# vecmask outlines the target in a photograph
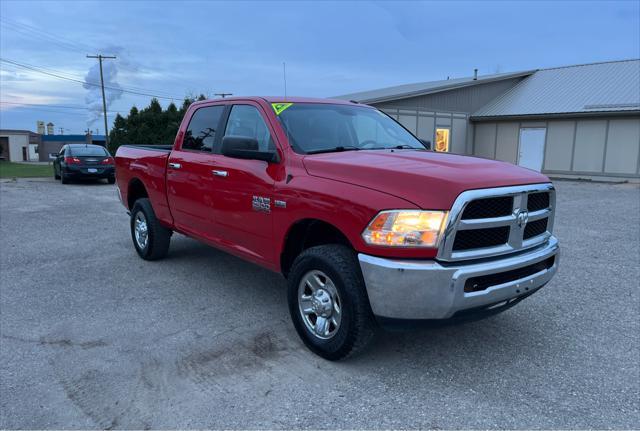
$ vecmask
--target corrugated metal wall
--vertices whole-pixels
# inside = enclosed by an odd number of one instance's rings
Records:
[[[462,154],[468,154],[472,152],[471,139],[473,135],[472,127],[469,123],[468,118],[471,113],[515,85],[524,78],[514,78],[434,94],[373,104],[395,118],[408,129],[420,138],[435,142],[435,130],[439,127],[445,127],[450,129],[450,152]]]
[[[435,130],[439,127],[450,127],[450,153],[471,154],[518,164],[520,128],[546,128],[546,136],[543,169],[546,174],[570,175],[587,177],[595,176],[640,177],[640,117],[607,117],[563,120],[468,122],[469,115],[524,79],[516,78],[479,85],[428,95],[373,104],[395,118],[420,138],[435,142]]]
[[[474,112],[498,96],[514,86],[524,78],[521,77],[482,84],[421,96],[373,104],[375,106],[382,109],[389,108],[394,108],[414,110],[419,108],[423,110],[432,111],[441,111],[458,112],[470,114]]]
[[[486,122],[476,123],[473,141],[473,154],[482,157],[493,158],[517,164],[518,160],[520,128],[546,127],[546,133],[543,172],[549,174],[584,176],[640,177],[640,117],[609,117],[607,118],[593,118],[528,122],[524,121]]]
[[[397,120],[405,127],[421,139],[429,140],[433,144],[435,141],[435,132],[437,128],[448,128],[450,131],[450,145],[449,149],[451,153],[466,154],[468,115],[464,113],[438,112],[414,109],[414,110],[386,108],[382,110]]]

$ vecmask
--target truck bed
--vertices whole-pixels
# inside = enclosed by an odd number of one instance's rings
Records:
[[[125,147],[130,148],[135,148],[146,149],[150,150],[167,152],[167,153],[171,152],[173,146],[171,145],[138,145],[124,144],[126,145],[121,145],[119,148]]]
[[[166,226],[171,227],[173,223],[167,200],[166,179],[167,163],[172,146],[156,145],[123,145],[118,148],[115,158],[116,179],[123,203],[130,211],[132,203],[127,199],[131,188],[136,186],[135,181],[141,181],[147,191],[148,195],[157,217]],[[133,177],[137,179],[132,181]]]

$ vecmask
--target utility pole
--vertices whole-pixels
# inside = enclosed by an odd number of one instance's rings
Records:
[[[214,93],[215,96],[222,96],[220,97],[225,98],[227,96],[233,95],[233,93]]]
[[[86,58],[96,58],[99,60],[100,76],[101,86],[103,105],[103,113],[105,129],[105,144],[108,149],[109,144],[108,127],[107,114],[105,93],[104,86],[103,74],[103,70],[102,63],[103,59],[116,59],[116,56],[104,56],[100,54],[98,55],[87,55]]]

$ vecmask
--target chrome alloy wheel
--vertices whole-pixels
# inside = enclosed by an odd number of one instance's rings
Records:
[[[146,217],[142,211],[140,211],[135,215],[134,226],[134,231],[136,242],[138,246],[141,250],[145,249],[148,242],[148,229]]]
[[[299,311],[303,321],[308,330],[316,337],[324,340],[332,338],[337,332],[340,326],[341,320],[342,303],[336,287],[330,278],[324,272],[317,270],[312,270],[305,274],[301,280],[298,289],[298,297]]]

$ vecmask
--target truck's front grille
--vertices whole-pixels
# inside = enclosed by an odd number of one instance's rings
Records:
[[[488,288],[502,284],[511,282],[528,277],[537,273],[548,269],[552,267],[556,258],[554,256],[547,259],[525,267],[503,272],[470,278],[466,280],[464,287],[464,292],[476,292],[485,290]]]
[[[527,211],[532,212],[537,211],[548,208],[550,204],[549,196],[549,192],[541,192],[539,193],[532,193],[528,195],[527,206]]]
[[[453,251],[460,251],[500,245],[507,243],[509,236],[509,226],[502,226],[500,227],[460,231],[457,233],[453,247]]]
[[[555,199],[555,190],[551,184],[535,184],[531,185],[464,191],[456,200],[450,212],[448,223],[437,256],[439,260],[452,261],[484,258],[512,253],[544,243],[552,234]]]
[[[502,196],[491,198],[481,199],[470,202],[466,207],[462,215],[462,219],[473,219],[488,218],[506,216],[512,213],[513,207],[513,197],[509,196]]]
[[[523,238],[526,239],[532,238],[536,236],[541,235],[546,232],[547,228],[547,224],[548,222],[547,218],[534,221],[527,224],[525,228]]]

